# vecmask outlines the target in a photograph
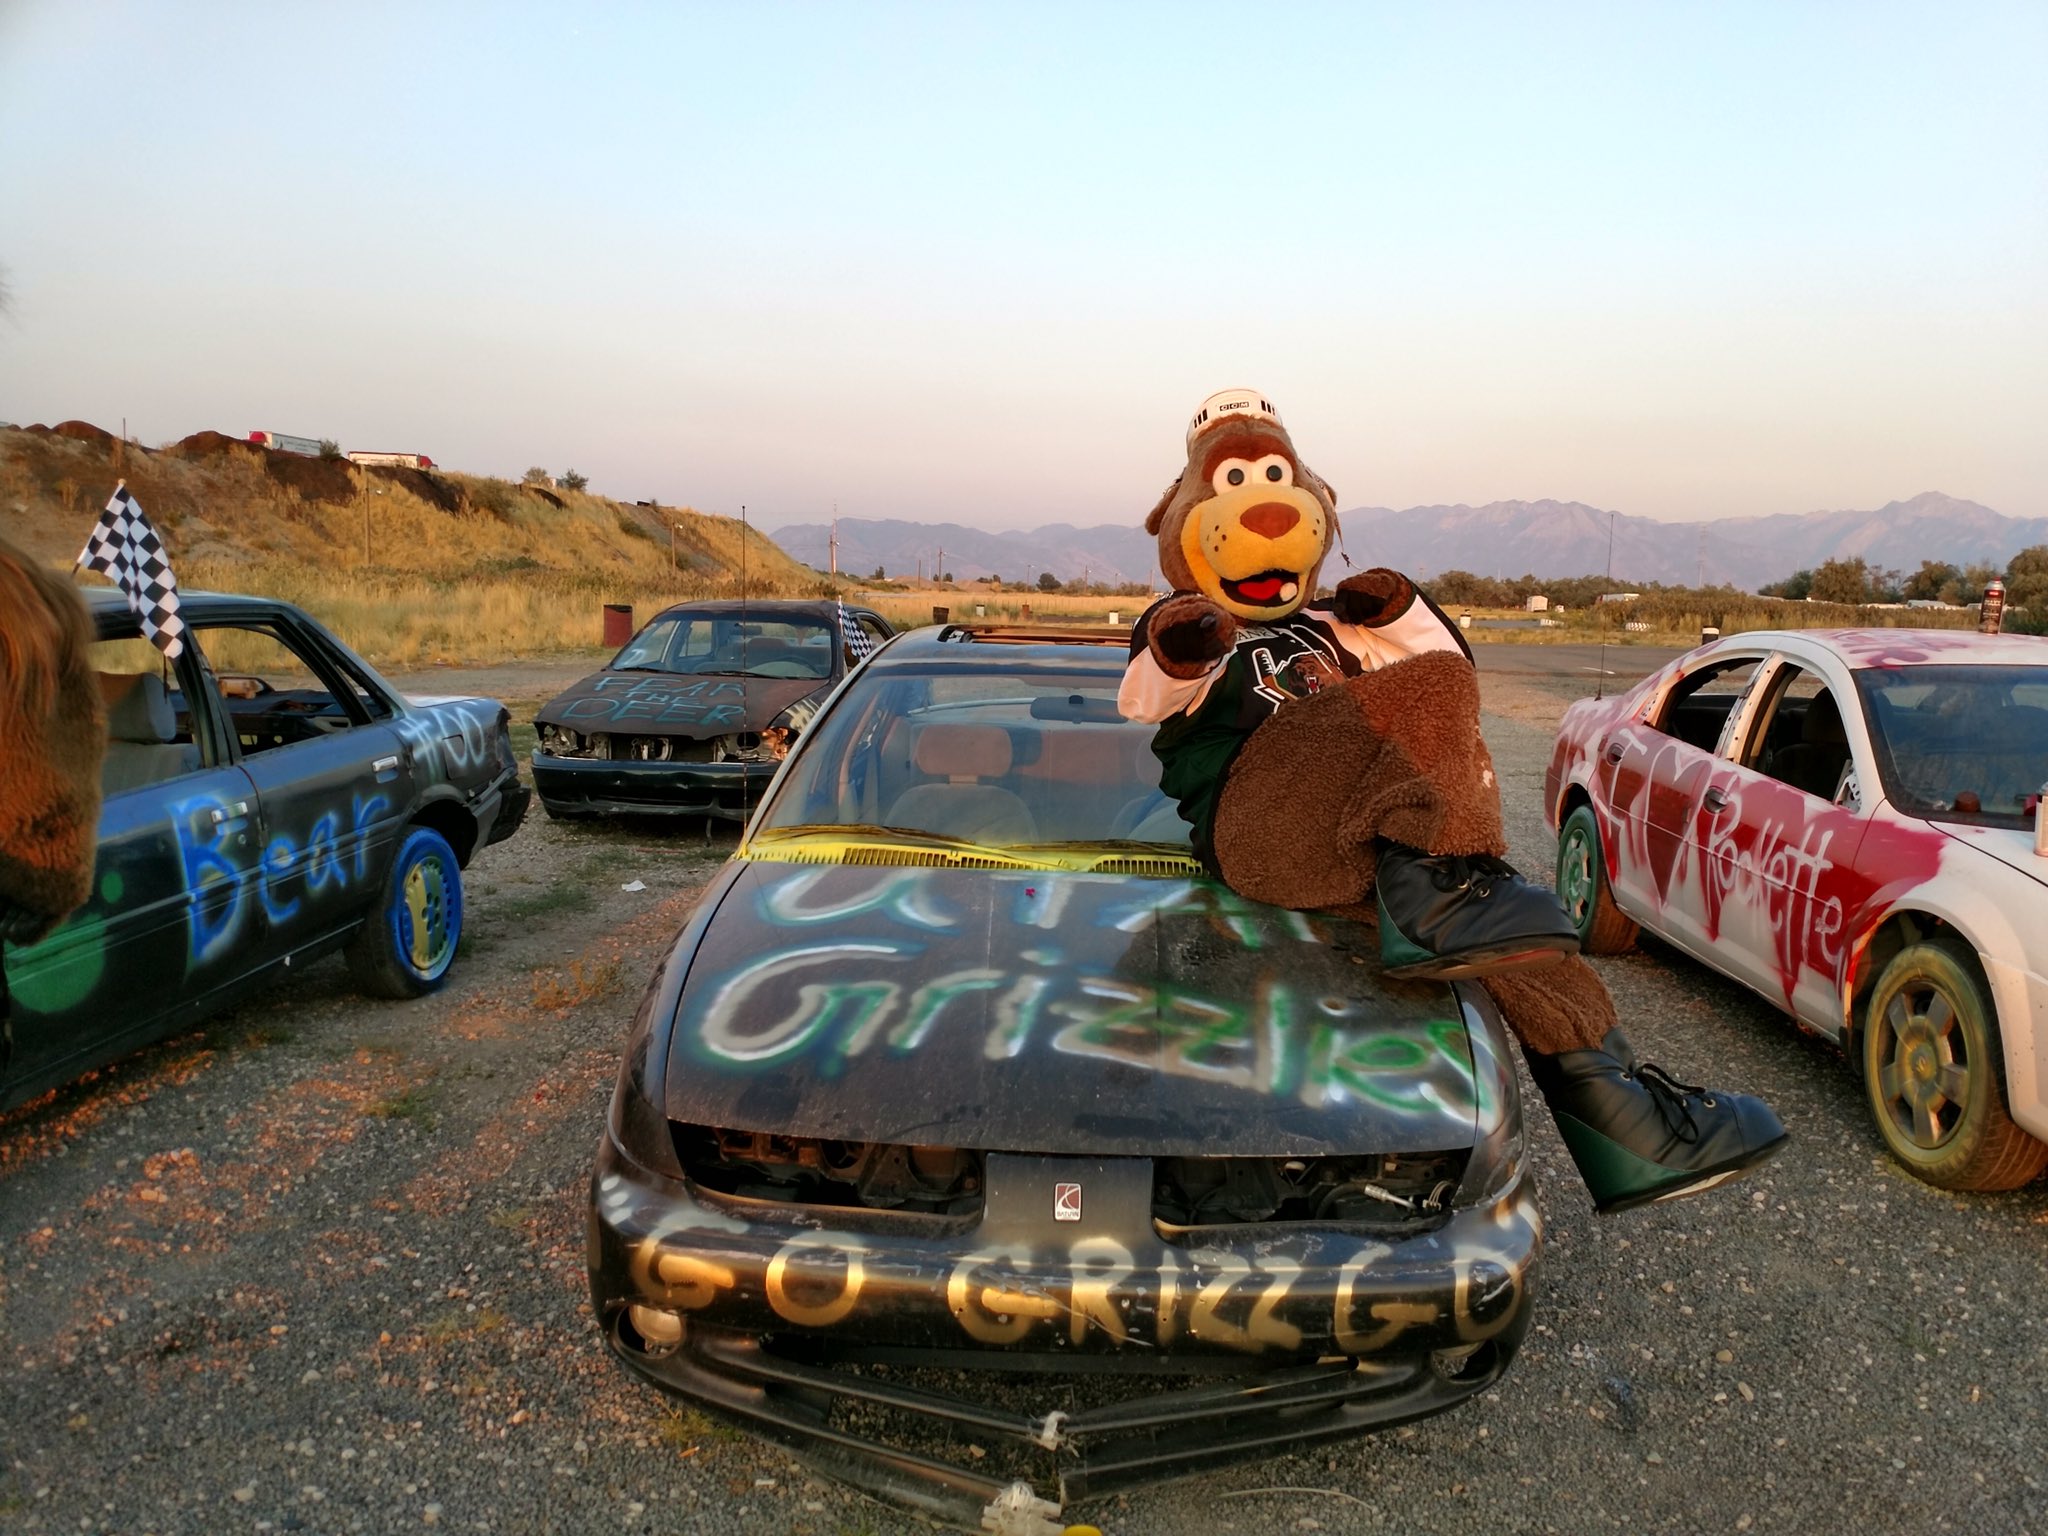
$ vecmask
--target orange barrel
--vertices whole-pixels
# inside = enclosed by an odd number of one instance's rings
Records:
[[[633,610],[631,604],[604,604],[602,612],[603,629],[601,642],[608,647],[623,647],[634,633]]]

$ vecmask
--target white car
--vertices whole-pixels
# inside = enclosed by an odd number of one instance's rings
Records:
[[[1742,633],[1696,649],[1614,698],[1578,701],[1566,711],[1546,780],[1546,812],[1559,835],[1557,885],[1589,952],[1615,952],[1631,945],[1639,925],[1746,985],[1843,1046],[1861,1068],[1868,1104],[1889,1151],[1922,1179],[1952,1189],[2016,1188],[2048,1168],[2048,832],[2041,804],[2048,768],[2048,638],[1873,629]]]

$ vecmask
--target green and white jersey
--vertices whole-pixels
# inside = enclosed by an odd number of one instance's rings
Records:
[[[1128,719],[1158,723],[1152,749],[1162,762],[1161,786],[1193,828],[1195,849],[1208,859],[1215,808],[1229,767],[1249,734],[1288,701],[1306,697],[1336,682],[1430,650],[1470,653],[1458,631],[1433,603],[1419,594],[1405,611],[1375,626],[1352,625],[1336,619],[1325,602],[1315,603],[1282,620],[1265,623],[1240,622],[1233,649],[1196,678],[1170,677],[1153,659],[1147,638],[1157,603],[1134,624],[1130,658],[1118,695],[1119,710]]]

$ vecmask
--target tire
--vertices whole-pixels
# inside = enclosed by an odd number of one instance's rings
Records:
[[[1556,884],[1558,896],[1579,935],[1582,953],[1617,954],[1633,949],[1640,928],[1614,905],[1608,884],[1598,824],[1591,806],[1583,803],[1573,809],[1560,828],[1557,853]]]
[[[2048,1145],[2015,1126],[2007,1110],[2002,1056],[1994,1013],[1973,958],[1948,939],[1908,944],[1886,966],[1874,987],[1864,1018],[1860,1053],[1866,1100],[1888,1151],[1914,1175],[1939,1188],[1966,1191],[2004,1191],[2027,1183],[2048,1167]]]
[[[460,864],[450,843],[432,828],[414,825],[404,835],[373,910],[346,948],[346,958],[358,988],[371,996],[398,999],[417,997],[440,986],[453,962],[461,937],[464,907]]]

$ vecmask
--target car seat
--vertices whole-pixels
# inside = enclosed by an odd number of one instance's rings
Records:
[[[164,682],[155,674],[102,673],[96,675],[106,705],[108,741],[102,769],[102,790],[107,796],[165,781],[196,770],[200,766],[196,746],[176,742],[176,717]]]
[[[969,841],[1002,844],[1035,842],[1038,837],[1036,822],[1023,800],[1007,787],[980,781],[1001,777],[1011,770],[1012,752],[1009,734],[1000,727],[958,724],[924,725],[912,745],[912,764],[932,781],[911,786],[896,798],[884,818],[885,824]]]
[[[1810,701],[1802,717],[1800,740],[1774,754],[1772,765],[1773,776],[1821,799],[1833,799],[1850,756],[1846,731],[1840,709],[1832,692],[1823,690]]]

